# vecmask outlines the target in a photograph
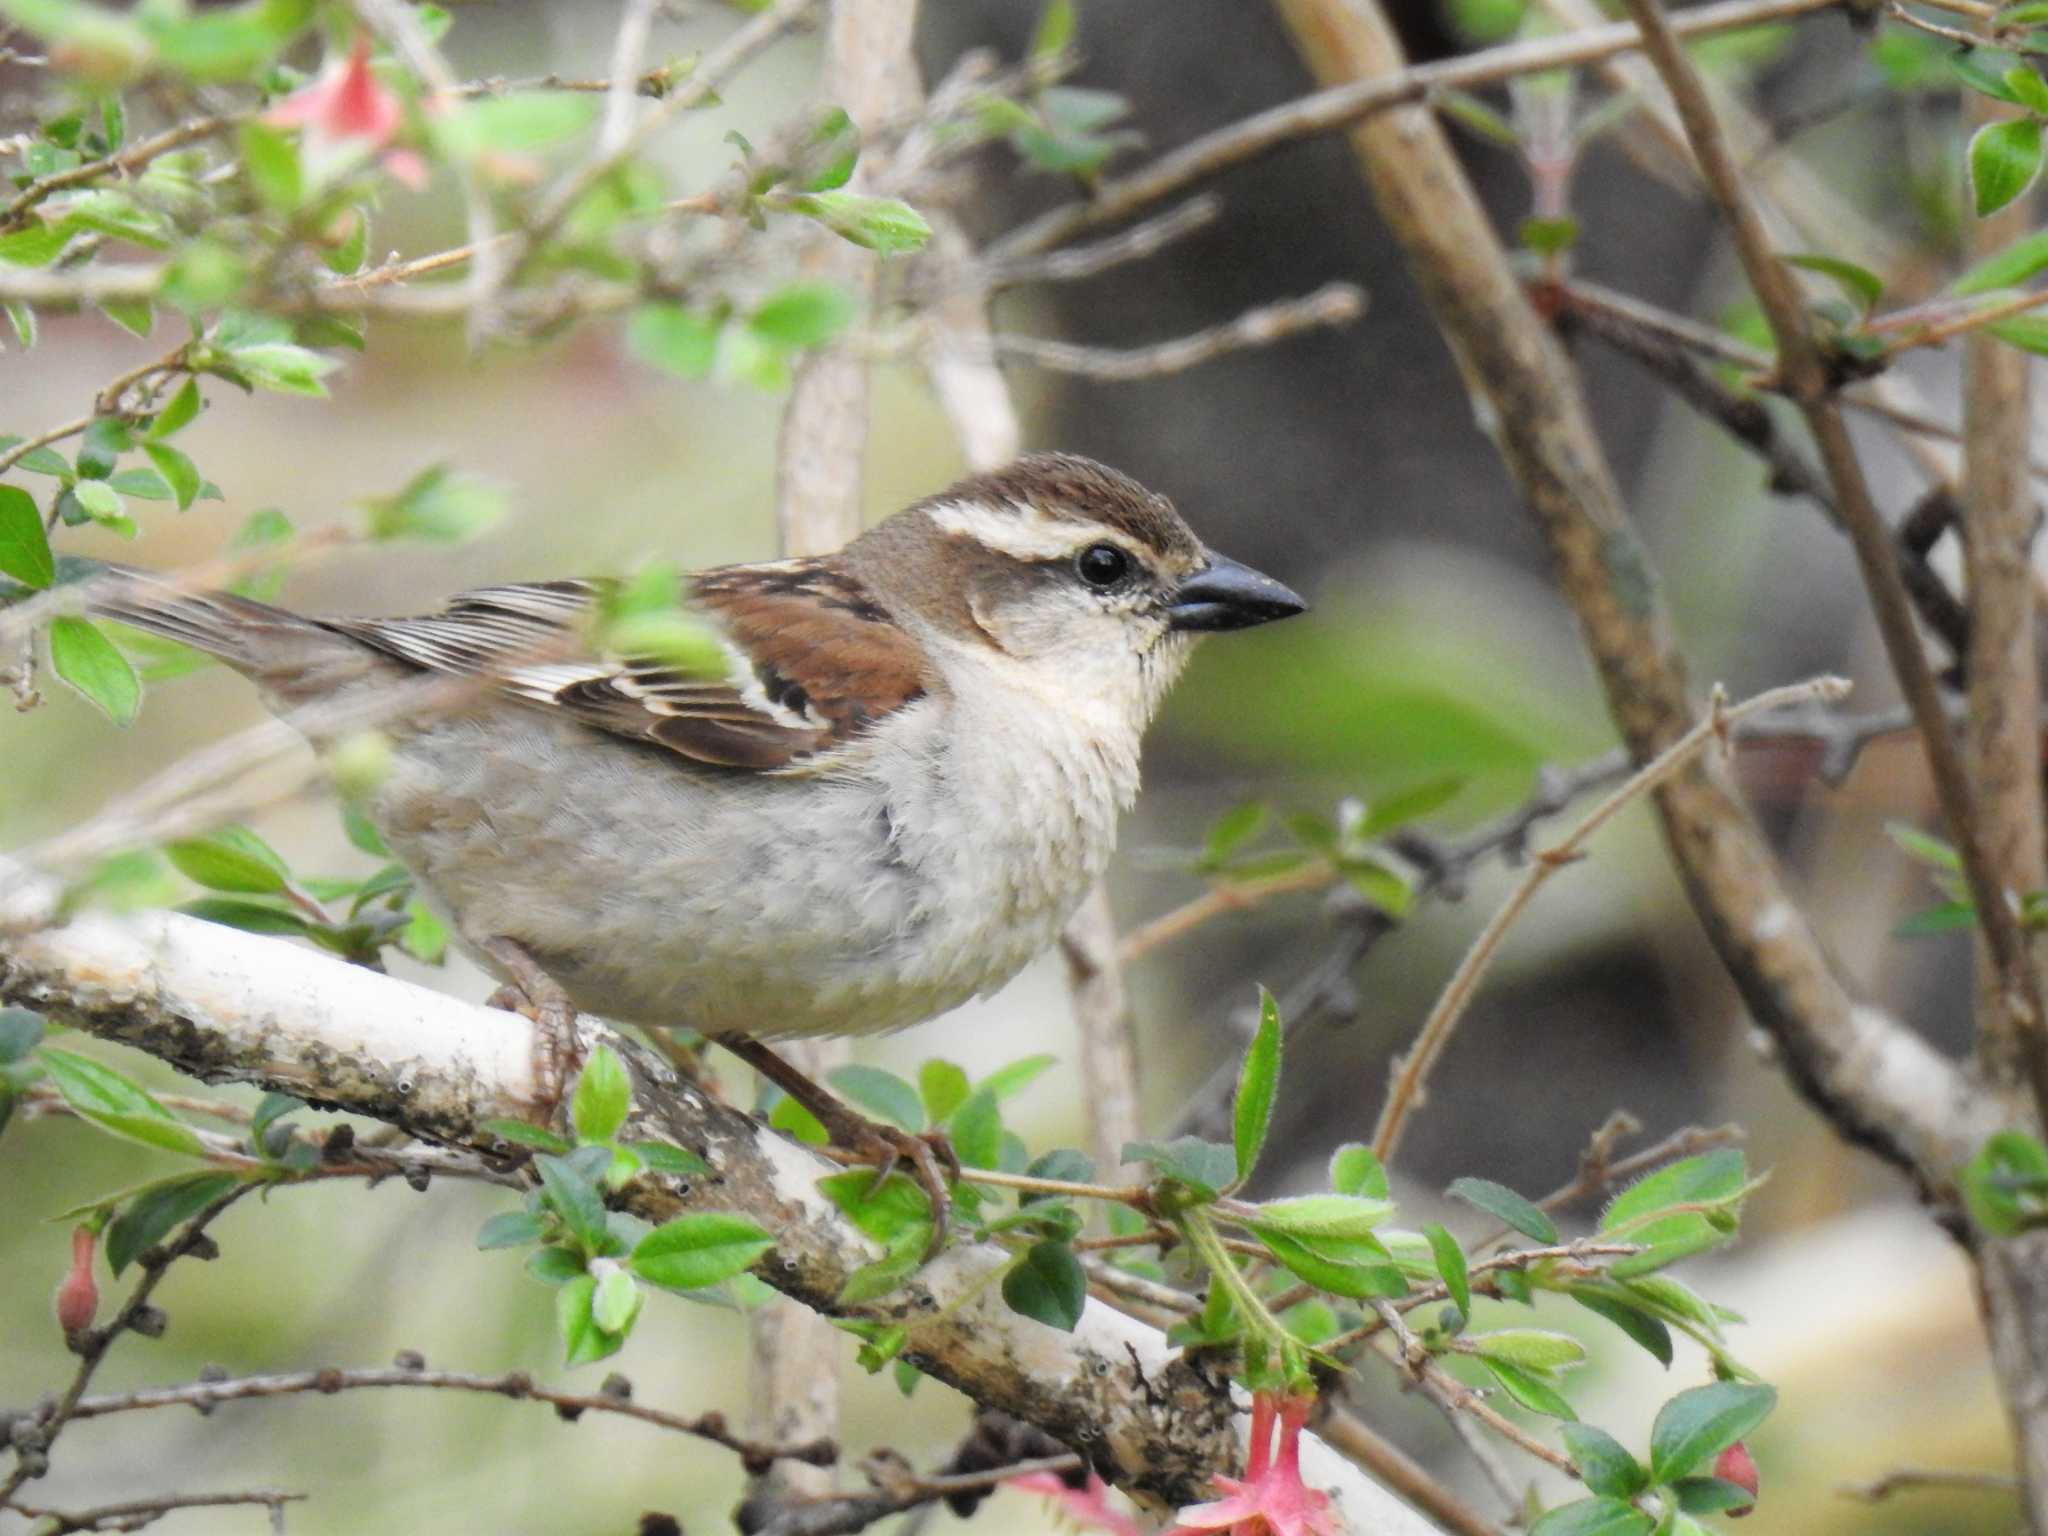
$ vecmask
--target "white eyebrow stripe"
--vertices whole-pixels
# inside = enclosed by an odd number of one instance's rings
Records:
[[[1122,545],[1124,541],[1098,524],[1077,522],[1053,516],[1034,506],[1014,502],[1007,510],[970,501],[951,501],[929,507],[929,514],[937,528],[948,534],[970,538],[992,550],[1022,561],[1060,560],[1075,554],[1090,544],[1107,541]]]

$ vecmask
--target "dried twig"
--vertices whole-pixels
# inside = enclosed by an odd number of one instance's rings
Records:
[[[130,1532],[140,1530],[177,1510],[259,1505],[271,1511],[274,1528],[282,1529],[283,1505],[306,1500],[307,1494],[277,1490],[256,1489],[213,1493],[165,1494],[82,1509],[64,1510],[19,1504],[11,1506],[16,1513],[32,1518],[54,1522],[42,1536],[61,1536],[74,1532]]]
[[[1299,299],[1277,301],[1248,310],[1235,319],[1171,341],[1133,349],[1113,349],[1078,345],[1044,338],[998,333],[992,340],[999,356],[1016,358],[1052,371],[1081,375],[1101,382],[1130,382],[1185,371],[1235,351],[1269,345],[1305,330],[1348,325],[1362,316],[1367,303],[1363,291],[1351,283],[1336,282]]]
[[[2022,1482],[2016,1475],[1985,1470],[1900,1467],[1867,1482],[1840,1484],[1836,1490],[1841,1496],[1871,1503],[1880,1502],[1900,1493],[1933,1489],[1978,1491],[2016,1494],[2022,1492]]]
[[[1417,1034],[1416,1043],[1399,1064],[1371,1142],[1382,1163],[1390,1162],[1409,1115],[1420,1101],[1426,1080],[1507,932],[1551,875],[1580,858],[1585,842],[1620,811],[1685,768],[1696,754],[1725,735],[1732,720],[1793,704],[1845,697],[1850,685],[1844,680],[1825,677],[1765,692],[1731,708],[1723,705],[1718,689],[1708,715],[1599,804],[1567,837],[1554,847],[1537,854],[1523,880],[1474,941]]]
[[[567,1420],[586,1412],[616,1415],[711,1442],[737,1453],[747,1465],[760,1468],[784,1459],[826,1467],[838,1460],[839,1448],[829,1437],[795,1442],[762,1441],[732,1434],[722,1414],[685,1415],[633,1402],[631,1384],[623,1376],[611,1375],[595,1393],[570,1392],[538,1385],[526,1372],[515,1371],[494,1375],[428,1369],[409,1354],[392,1367],[334,1368],[206,1380],[85,1398],[77,1403],[71,1417],[84,1419],[184,1405],[208,1414],[223,1403],[311,1394],[330,1396],[343,1392],[376,1389],[419,1389],[474,1393],[551,1405]]]

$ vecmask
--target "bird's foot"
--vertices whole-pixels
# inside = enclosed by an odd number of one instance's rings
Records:
[[[560,1113],[569,1079],[581,1066],[580,1044],[576,1029],[578,1012],[565,990],[515,940],[496,939],[482,947],[507,970],[511,979],[493,992],[486,1005],[521,1014],[534,1025],[532,1065],[535,1107],[543,1124],[551,1124]]]
[[[950,1184],[962,1176],[962,1167],[947,1135],[941,1129],[914,1133],[843,1110],[843,1118],[834,1121],[819,1117],[830,1135],[827,1154],[851,1166],[874,1166],[875,1176],[870,1193],[878,1191],[903,1161],[908,1163],[932,1208],[932,1231],[924,1257],[928,1261],[942,1250],[948,1231],[952,1201]]]
[[[931,1206],[932,1231],[924,1256],[928,1260],[940,1251],[947,1237],[952,1203],[950,1180],[961,1177],[962,1165],[944,1132],[935,1130],[915,1133],[862,1116],[763,1043],[743,1036],[719,1036],[717,1042],[787,1094],[817,1119],[828,1135],[827,1154],[844,1164],[874,1166],[876,1190],[904,1161],[909,1163]]]

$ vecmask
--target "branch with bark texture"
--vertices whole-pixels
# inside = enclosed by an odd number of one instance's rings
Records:
[[[717,1174],[692,1185],[648,1172],[618,1192],[619,1207],[654,1222],[705,1208],[743,1212],[778,1236],[754,1273],[815,1310],[889,1319],[910,1329],[908,1359],[976,1400],[1030,1422],[1084,1454],[1109,1480],[1158,1507],[1205,1497],[1210,1477],[1238,1462],[1242,1429],[1229,1389],[1168,1346],[1162,1334],[1091,1300],[1071,1335],[1011,1313],[989,1282],[1009,1257],[995,1245],[961,1245],[945,1253],[894,1294],[856,1309],[834,1304],[847,1276],[880,1253],[815,1187],[835,1165],[700,1092],[640,1046],[584,1021],[586,1048],[601,1038],[627,1061],[635,1086],[628,1138],[666,1141],[705,1155]],[[533,1097],[530,1028],[515,1016],[471,1005],[290,945],[168,913],[130,919],[87,917],[63,926],[0,938],[0,1000],[54,1013],[101,1037],[132,1045],[204,1079],[255,1083],[386,1121],[415,1135],[484,1151],[494,1139],[477,1128],[485,1118],[523,1112]],[[1431,1527],[1333,1452],[1311,1441],[1307,1477],[1331,1491],[1348,1526],[1389,1536],[1420,1536]]]
[[[1646,553],[1632,531],[1569,361],[1529,303],[1486,214],[1437,124],[1412,106],[1367,120],[1353,134],[1370,188],[1461,368],[1478,419],[1491,434],[1551,555],[1558,585],[1576,616],[1617,725],[1635,760],[1647,761],[1695,722],[1681,658]],[[1792,898],[1771,853],[1740,803],[1711,771],[1698,765],[1661,786],[1653,797],[1668,845],[1696,911],[1756,1019],[1776,1040],[1795,1083],[1836,1128],[1921,1178],[1956,1165],[1987,1130],[1959,1071],[1898,1022],[1851,997]],[[1384,13],[1368,0],[1282,0],[1281,8],[1316,70],[1326,78],[1371,78],[1401,71],[1405,62]]]

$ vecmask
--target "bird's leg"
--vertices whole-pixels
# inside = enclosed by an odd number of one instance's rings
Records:
[[[877,1188],[895,1169],[899,1161],[909,1161],[932,1206],[933,1230],[925,1258],[936,1256],[946,1238],[951,1202],[949,1178],[960,1178],[963,1168],[943,1131],[912,1133],[862,1116],[759,1041],[740,1035],[715,1035],[716,1042],[782,1090],[815,1117],[828,1133],[832,1149],[850,1161],[875,1165]]]
[[[552,1120],[562,1101],[569,1073],[578,1066],[577,1011],[565,990],[518,941],[506,937],[489,939],[480,947],[506,971],[510,981],[493,993],[486,1005],[520,1013],[534,1024],[533,1070],[536,1103],[545,1120]]]

